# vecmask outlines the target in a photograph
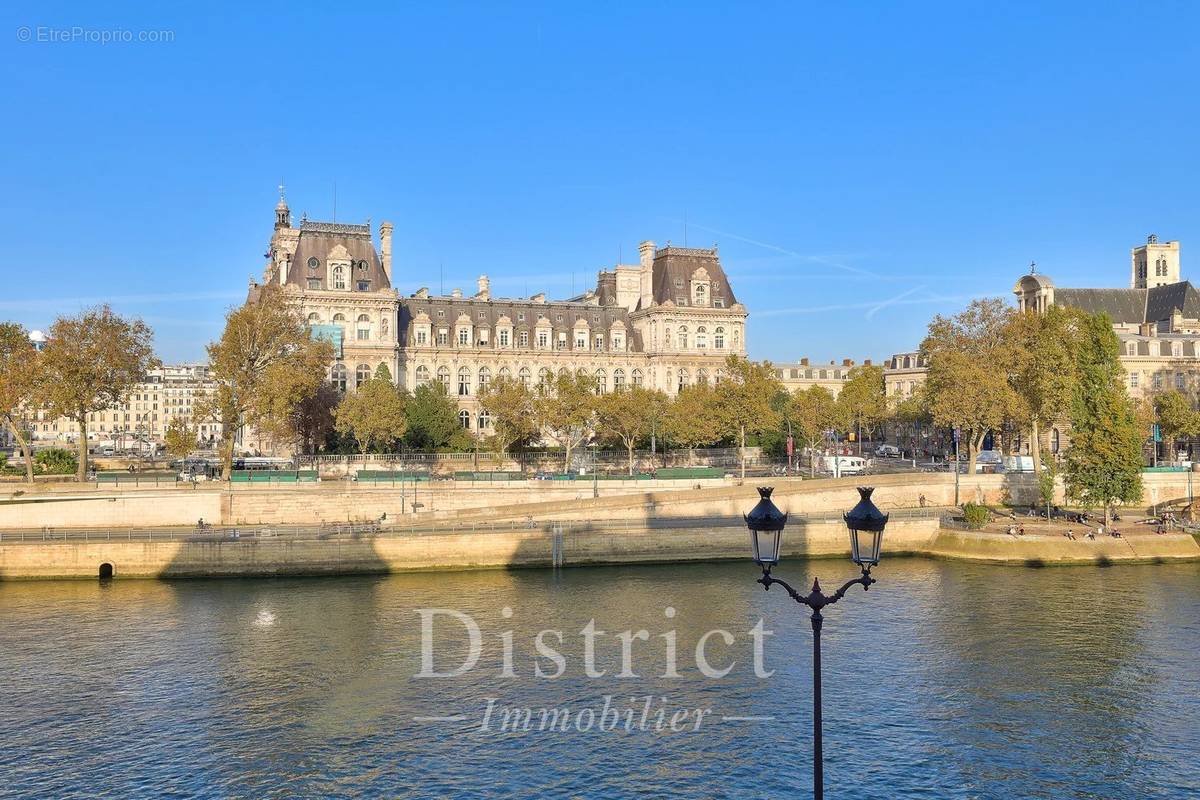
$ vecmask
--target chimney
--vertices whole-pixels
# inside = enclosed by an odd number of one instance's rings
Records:
[[[429,291],[427,287],[421,287],[417,292],[412,295],[413,298],[422,299],[427,299],[429,296]]]
[[[651,266],[653,262],[656,246],[653,241],[646,240],[640,243],[639,247],[640,263],[642,267],[647,268]]]
[[[851,359],[847,358],[843,360],[842,367],[848,367],[852,366],[855,362]]]
[[[386,277],[390,283],[392,280],[392,240],[393,226],[390,222],[384,221],[380,226],[382,268]]]
[[[463,295],[461,288],[453,288],[451,294],[451,298],[461,299]]]
[[[809,359],[806,357],[800,359],[800,365],[804,367],[805,367],[809,366]]]
[[[872,359],[867,358],[869,359],[864,359],[863,365],[866,366],[872,366]]]
[[[490,282],[488,276],[484,275],[480,275],[477,281],[477,292],[474,299],[486,300],[490,300]]]
[[[545,304],[546,302],[546,296],[544,292],[540,292],[535,294],[530,297],[530,301],[534,303]]]

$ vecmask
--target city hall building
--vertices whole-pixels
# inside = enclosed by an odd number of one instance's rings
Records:
[[[328,377],[339,391],[352,391],[384,364],[398,385],[409,390],[436,380],[459,401],[461,423],[472,430],[489,427],[477,401],[479,391],[498,378],[518,380],[532,388],[558,374],[585,374],[602,393],[633,385],[675,394],[685,386],[719,380],[728,354],[745,355],[746,308],[738,302],[714,248],[656,247],[652,241],[641,242],[638,264],[621,264],[599,271],[595,288],[566,300],[549,300],[543,292],[520,298],[494,297],[486,274],[479,277],[474,293],[433,294],[424,286],[404,296],[396,288],[400,281],[420,287],[420,277],[400,273],[393,259],[393,226],[386,221],[379,226],[379,250],[375,246],[370,225],[302,220],[294,227],[286,200],[280,197],[262,284],[278,284],[315,334],[330,340],[336,353]],[[251,284],[251,297],[260,285]]]

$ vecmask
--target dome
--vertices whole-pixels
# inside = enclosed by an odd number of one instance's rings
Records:
[[[28,339],[32,342],[37,343],[44,343],[48,341],[47,337],[41,330],[34,330],[29,333]]]

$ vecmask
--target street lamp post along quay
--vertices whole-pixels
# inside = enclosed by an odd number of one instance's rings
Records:
[[[786,582],[771,575],[772,567],[779,562],[781,537],[788,515],[777,508],[770,498],[774,487],[759,487],[760,502],[743,518],[750,532],[753,557],[762,570],[762,577],[757,580],[768,591],[773,584],[779,584],[793,600],[810,608],[813,633],[814,800],[823,800],[821,633],[823,618],[822,609],[840,600],[851,587],[861,584],[865,592],[876,580],[870,576],[870,569],[879,562],[883,535],[888,519],[871,500],[872,487],[859,487],[860,502],[843,516],[850,535],[851,559],[861,570],[861,576],[847,582],[831,595],[827,595],[821,590],[818,579],[814,579],[811,591],[803,595]]]

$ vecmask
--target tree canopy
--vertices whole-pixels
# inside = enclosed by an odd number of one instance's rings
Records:
[[[523,382],[506,376],[499,376],[479,392],[478,398],[482,408],[488,415],[493,431],[493,443],[499,452],[504,453],[511,447],[525,444],[538,437],[535,409],[536,396]]]
[[[344,396],[334,411],[336,430],[344,435],[352,436],[358,445],[360,452],[366,454],[372,447],[384,452],[391,452],[394,443],[403,436],[407,428],[406,405],[404,393],[393,384],[388,376],[378,374],[357,387],[355,391]]]
[[[30,454],[30,444],[26,439],[22,416],[33,400],[38,372],[39,353],[31,342],[24,327],[15,323],[0,323],[0,420],[10,431],[25,457],[26,477],[29,482],[33,482],[33,460]]]
[[[634,474],[634,449],[639,442],[650,437],[655,421],[660,417],[667,398],[663,393],[649,390],[639,386],[631,386],[597,397],[596,412],[597,430],[602,439],[619,442],[627,451],[629,476]]]

